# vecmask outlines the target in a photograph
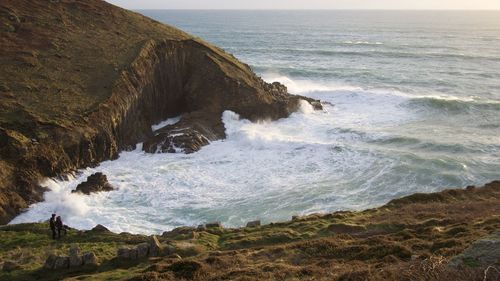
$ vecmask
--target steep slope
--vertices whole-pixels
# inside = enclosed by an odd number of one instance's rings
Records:
[[[146,151],[171,151],[173,146],[183,148],[187,152],[195,151],[212,140],[224,138],[224,128],[220,120],[223,110],[231,110],[250,120],[283,118],[298,108],[302,97],[289,95],[283,85],[265,83],[253,73],[249,67],[223,51],[183,32],[140,15],[97,0],[75,1],[46,1],[6,0],[0,3],[0,118],[0,223],[6,223],[16,214],[31,203],[41,200],[43,191],[37,184],[44,177],[51,177],[64,174],[78,168],[95,165],[104,160],[116,158],[120,150],[133,148],[136,143],[146,141]],[[183,114],[182,121],[154,135],[150,126],[170,117]],[[306,99],[318,109],[322,106],[316,101]]]

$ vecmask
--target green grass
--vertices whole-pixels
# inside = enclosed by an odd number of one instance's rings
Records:
[[[69,230],[67,234],[60,239],[54,241],[51,237],[51,233],[48,224],[41,223],[37,224],[24,224],[4,226],[0,227],[0,259],[4,261],[13,261],[19,264],[23,269],[10,274],[4,273],[8,280],[22,280],[23,276],[29,275],[36,276],[41,275],[46,277],[47,273],[45,270],[40,270],[49,254],[53,253],[59,255],[68,255],[69,249],[72,245],[77,245],[80,249],[82,253],[90,251],[94,252],[100,261],[104,262],[104,266],[99,268],[100,271],[112,268],[117,265],[107,264],[116,254],[117,248],[122,245],[135,245],[146,241],[146,237],[138,235],[106,233],[89,231],[85,232],[74,230]],[[69,274],[69,275],[88,271],[95,272],[96,269],[90,268],[82,269],[62,271],[64,275]],[[51,280],[50,273],[47,280]]]
[[[10,273],[0,272],[0,280],[120,280],[144,275],[145,281],[159,274],[187,275],[201,273],[226,278],[251,276],[258,274],[264,280],[281,280],[286,276],[305,273],[322,276],[330,273],[320,270],[337,265],[335,270],[343,272],[356,268],[360,270],[366,267],[378,268],[385,265],[387,270],[396,270],[394,264],[410,266],[414,255],[424,259],[433,258],[438,261],[449,259],[465,250],[473,241],[492,234],[500,226],[498,214],[499,199],[498,187],[481,189],[471,195],[465,191],[454,198],[466,197],[460,201],[421,203],[407,203],[396,208],[386,206],[376,209],[360,212],[342,212],[331,214],[306,216],[292,221],[268,224],[257,227],[233,229],[221,228],[198,229],[190,227],[182,227],[166,233],[159,238],[164,248],[162,257],[131,261],[120,261],[115,258],[117,248],[123,245],[132,246],[148,241],[148,236],[103,232],[70,230],[62,239],[55,241],[51,239],[47,223],[40,223],[0,226],[0,261],[14,261],[22,267]],[[93,251],[101,263],[100,267],[92,267],[52,271],[41,269],[49,253],[66,254],[72,245],[78,245],[82,252]],[[466,260],[465,265],[480,270],[480,265],[475,260]],[[198,263],[203,265],[195,271],[192,267]],[[273,270],[285,275],[272,276]],[[173,267],[180,257],[182,262]]]

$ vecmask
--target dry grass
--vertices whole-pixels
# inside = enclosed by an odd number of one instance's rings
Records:
[[[475,241],[500,229],[500,181],[482,188],[454,191],[455,196],[440,201],[414,202],[405,199],[399,205],[389,204],[382,207],[361,212],[341,212],[323,215],[319,214],[304,217],[291,221],[250,228],[235,229],[213,228],[202,230],[186,227],[166,233],[160,239],[166,247],[164,257],[123,264],[112,259],[118,244],[137,244],[145,240],[145,236],[131,236],[108,233],[103,234],[89,233],[72,234],[64,241],[54,244],[48,238],[44,225],[31,225],[4,227],[0,229],[0,238],[4,242],[0,248],[0,259],[13,260],[22,265],[23,270],[6,275],[12,280],[22,280],[27,277],[48,280],[55,278],[74,280],[180,280],[411,280],[499,280],[498,268],[477,264],[464,265],[457,267],[448,266],[448,261]],[[48,274],[39,270],[47,251],[66,251],[71,243],[77,243],[86,249],[94,250],[103,262],[102,268],[83,271],[62,271]],[[442,198],[443,194],[437,193],[437,197]]]

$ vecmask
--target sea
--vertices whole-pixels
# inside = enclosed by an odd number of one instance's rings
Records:
[[[213,142],[194,154],[146,154],[139,149],[121,153],[118,160],[102,162],[99,167],[83,169],[68,181],[47,178],[42,184],[50,189],[45,195],[45,201],[34,204],[10,223],[36,222],[48,219],[51,213],[58,213],[69,226],[87,230],[100,223],[113,231],[148,234],[159,233],[181,226],[190,226],[217,221],[228,227],[240,227],[251,221],[260,219],[264,223],[289,220],[291,216],[378,207],[396,198],[419,192],[434,192],[449,188],[462,188],[468,185],[480,185],[500,178],[500,11],[251,11],[141,10],[137,12],[177,27],[220,47],[247,64],[267,82],[283,82],[291,93],[315,98],[324,101],[324,111],[315,111],[305,102],[299,111],[284,119],[253,123],[240,118],[236,112],[225,111],[222,117],[228,138]],[[89,196],[70,193],[79,184],[94,172],[103,172],[118,190]],[[163,121],[174,124],[179,118]]]

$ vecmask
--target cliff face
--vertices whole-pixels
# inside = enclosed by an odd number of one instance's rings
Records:
[[[231,110],[250,120],[283,118],[296,110],[301,99],[306,99],[317,108],[322,107],[317,101],[290,95],[282,85],[265,83],[252,72],[249,67],[223,51],[176,29],[101,1],[7,1],[0,2],[0,137],[0,223],[6,223],[23,208],[42,199],[43,189],[37,185],[42,178],[62,175],[78,168],[95,165],[104,160],[116,158],[120,150],[132,148],[139,142],[145,142],[145,150],[151,152],[170,152],[174,146],[184,148],[185,152],[197,151],[210,140],[224,138],[224,130],[220,115],[225,110]],[[182,115],[181,122],[152,134],[151,125],[170,117]]]

